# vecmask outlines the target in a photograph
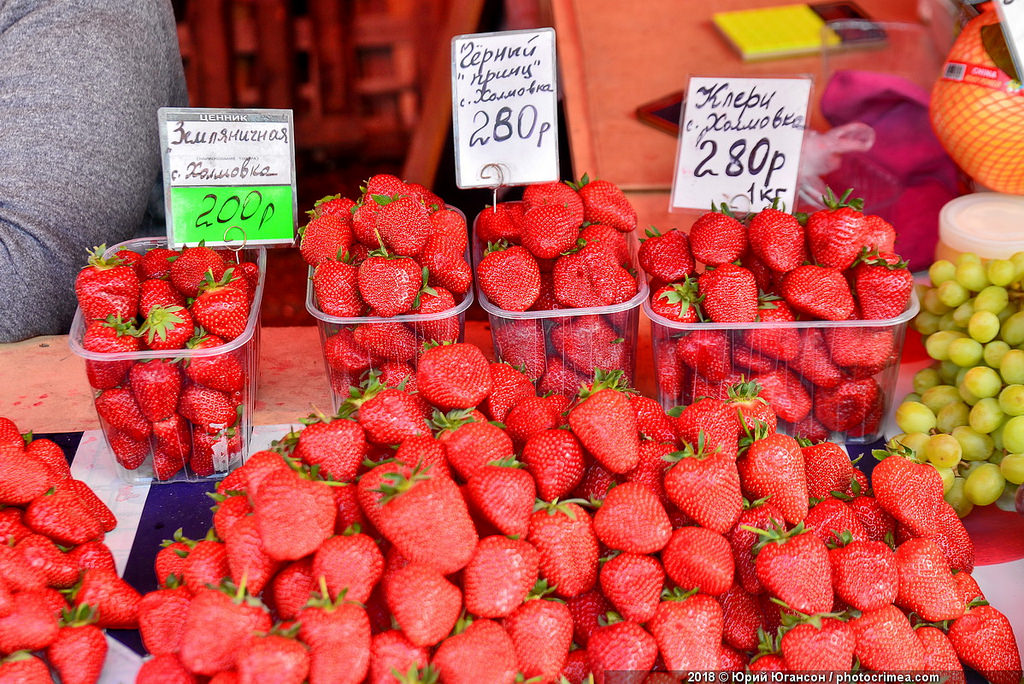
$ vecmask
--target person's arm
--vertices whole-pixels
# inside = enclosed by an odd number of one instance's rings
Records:
[[[150,193],[161,169],[156,110],[162,106],[184,106],[187,99],[173,16],[168,0],[13,0],[0,4],[0,342],[9,342],[37,335],[67,333],[75,307],[74,278],[87,259],[87,249],[102,243],[113,244],[131,238],[143,219]]]

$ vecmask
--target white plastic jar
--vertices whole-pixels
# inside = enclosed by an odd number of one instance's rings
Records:
[[[993,192],[979,192],[958,197],[946,203],[940,211],[939,220],[939,241],[936,247],[936,259],[948,259],[955,262],[958,255],[967,252],[973,253],[983,258],[1009,258],[1013,253],[1024,250],[1024,196],[1012,195]]]

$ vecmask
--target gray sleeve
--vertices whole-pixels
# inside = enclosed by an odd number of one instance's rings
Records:
[[[157,108],[188,104],[173,14],[168,0],[0,0],[0,343],[68,331],[75,306],[73,279],[85,262],[87,248],[103,243],[112,244],[131,238],[144,219],[151,192],[160,172]]]

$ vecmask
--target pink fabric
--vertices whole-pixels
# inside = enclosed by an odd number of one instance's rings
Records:
[[[854,187],[854,196],[864,196],[866,213],[878,214],[893,224],[897,232],[896,249],[915,271],[925,269],[934,260],[934,251],[938,238],[938,214],[943,204],[960,194],[959,173],[956,165],[945,151],[932,131],[928,114],[929,93],[898,75],[849,70],[836,72],[826,85],[821,100],[821,112],[833,127],[856,121],[870,125],[875,131],[875,144],[869,151],[844,155],[841,167],[824,178],[838,195],[848,187]]]

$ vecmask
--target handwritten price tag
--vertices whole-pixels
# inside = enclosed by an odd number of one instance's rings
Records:
[[[192,245],[204,240],[209,246],[246,244],[250,246],[293,243],[298,214],[295,187],[294,130],[292,110],[162,108],[158,112],[162,150],[168,241],[171,246]]]
[[[536,30],[513,31],[455,36],[452,41],[452,92],[457,186],[462,189],[526,184],[558,180],[557,99],[554,29],[545,28]]]
[[[1024,75],[1024,0],[996,0],[995,5],[1006,42],[1014,65],[1019,75]]]
[[[671,208],[705,209],[723,202],[740,210],[756,210],[769,205],[777,198],[791,210],[794,202],[801,148],[806,122],[811,80],[803,78],[768,79],[692,77],[689,83],[671,199]]]

